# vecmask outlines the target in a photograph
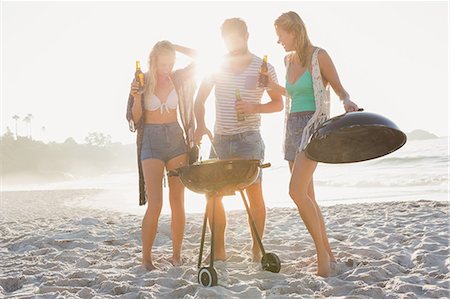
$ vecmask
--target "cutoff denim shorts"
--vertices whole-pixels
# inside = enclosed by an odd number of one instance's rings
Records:
[[[145,124],[144,127],[143,141],[140,156],[140,160],[153,159],[157,159],[166,162],[174,158],[187,152],[187,146],[184,138],[183,131],[177,121],[172,123],[162,124]]]
[[[216,158],[225,159],[247,159],[264,160],[264,156],[265,146],[263,140],[259,131],[248,131],[246,132],[229,135],[225,135],[215,134],[213,142],[216,151],[219,157],[216,156],[212,148],[210,152],[210,159]],[[261,170],[258,180],[261,180],[262,172]]]
[[[292,161],[293,162],[300,146],[301,141],[304,129],[308,122],[311,118],[315,111],[304,111],[298,112],[290,113],[287,120],[286,127],[285,146],[284,144],[285,151],[285,155],[284,159],[288,161]]]

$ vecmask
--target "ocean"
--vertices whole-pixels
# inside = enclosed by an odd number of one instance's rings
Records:
[[[368,161],[348,164],[327,164],[319,163],[314,176],[316,199],[320,205],[349,204],[353,203],[414,200],[449,200],[449,164],[448,137],[423,140],[410,140],[399,150],[383,157]],[[138,207],[137,172],[114,173],[92,178],[74,179],[56,183],[4,187],[3,190],[42,190],[65,189],[101,189],[108,190],[93,197],[83,199],[79,204],[95,208],[142,215],[147,207]],[[288,194],[290,175],[287,162],[282,159],[282,152],[275,154],[271,153],[271,159],[265,159],[273,165],[263,170],[263,193],[267,208],[280,207],[295,207]],[[187,213],[203,213],[205,206],[205,199],[203,195],[196,194],[186,189],[185,198],[185,208]],[[238,193],[234,196],[228,196],[223,199],[226,210],[237,210],[244,209],[243,203]],[[168,198],[168,188],[164,188],[164,201],[162,213],[171,213]]]

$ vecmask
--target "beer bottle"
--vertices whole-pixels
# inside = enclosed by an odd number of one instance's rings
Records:
[[[240,111],[235,112],[238,114],[236,114],[237,116],[237,120],[240,121],[244,121],[245,119],[245,114],[243,113],[238,112]],[[240,91],[241,90],[237,89],[236,88],[235,95],[236,102],[241,101],[242,101],[240,93]]]
[[[145,81],[144,83],[144,75],[142,71],[141,70],[140,65],[140,61],[136,61],[136,66],[135,79],[139,84],[139,93],[143,93]]]
[[[264,55],[263,60],[263,62],[260,69],[260,73],[258,81],[258,86],[261,87],[267,87],[268,83],[268,80],[267,75],[262,74],[262,73],[266,73],[268,72],[268,68],[267,59],[268,61],[267,55]]]

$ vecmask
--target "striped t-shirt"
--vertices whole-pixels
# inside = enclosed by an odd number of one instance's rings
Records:
[[[253,57],[248,67],[242,72],[237,74],[232,71],[229,65],[225,63],[219,71],[210,77],[211,83],[215,84],[215,102],[216,118],[214,130],[215,134],[230,135],[250,131],[259,131],[261,118],[259,114],[246,114],[244,121],[238,121],[235,106],[235,97],[236,89],[239,89],[242,100],[247,102],[256,103],[260,103],[264,92],[268,88],[262,87],[258,87],[258,80],[260,68],[263,60],[252,53]],[[268,63],[269,74],[274,82],[278,82],[274,67]]]

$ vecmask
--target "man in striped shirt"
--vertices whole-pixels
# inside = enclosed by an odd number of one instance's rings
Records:
[[[215,151],[220,159],[264,159],[264,143],[260,134],[260,114],[281,111],[283,107],[282,96],[264,87],[259,87],[258,80],[262,59],[251,53],[248,49],[248,41],[249,35],[245,21],[238,18],[226,19],[221,28],[221,33],[228,51],[220,71],[205,79],[201,85],[195,103],[195,113],[197,124],[195,135],[196,144],[199,144],[204,134],[209,135],[213,141]],[[251,211],[259,234],[262,238],[264,231],[266,215],[266,210],[262,192],[261,176],[257,181],[246,189]],[[226,215],[221,199],[217,198],[215,210],[215,240],[214,257],[218,260],[226,260],[225,241]],[[205,125],[205,102],[211,92],[215,86],[216,110],[216,118],[214,132],[214,137]],[[258,263],[261,259],[261,252],[255,237],[252,233],[253,243],[252,252],[254,261]],[[278,81],[273,66],[268,64],[268,73],[274,82]],[[271,100],[262,105],[261,100],[265,89]],[[242,101],[236,101],[236,95],[238,89]],[[208,205],[209,220],[212,215],[212,210]],[[243,114],[245,119],[239,119],[237,114]],[[215,153],[211,153],[211,157],[215,157]],[[208,200],[209,205],[214,201]]]

